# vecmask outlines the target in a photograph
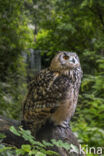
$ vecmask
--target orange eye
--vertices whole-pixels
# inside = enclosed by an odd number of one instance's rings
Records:
[[[63,56],[64,59],[67,60],[69,59],[69,56]]]

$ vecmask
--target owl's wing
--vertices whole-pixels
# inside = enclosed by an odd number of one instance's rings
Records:
[[[67,77],[63,76],[63,77],[61,76],[57,73],[52,72],[47,69],[41,71],[31,83],[30,86],[28,94],[24,103],[23,113],[24,117],[25,120],[29,121],[38,120],[38,121],[49,117],[51,113],[55,112],[58,107],[59,109],[59,107],[61,103],[63,99],[64,101],[65,95],[65,94],[67,90],[69,83]]]

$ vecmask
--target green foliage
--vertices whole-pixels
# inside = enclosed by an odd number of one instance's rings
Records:
[[[36,141],[29,130],[25,130],[21,127],[19,127],[19,129],[14,128],[16,127],[11,126],[10,129],[10,131],[14,134],[18,136],[21,136],[25,140],[29,142],[29,144],[25,144],[21,145],[21,148],[17,148],[14,146],[9,147],[5,146],[2,143],[0,146],[0,154],[2,154],[2,156],[9,155],[13,156],[13,155],[17,156],[21,155],[26,156],[24,155],[33,156],[31,155],[40,156],[47,156],[54,155],[59,156],[59,154],[52,150],[51,150],[47,148],[52,148],[54,146],[58,147],[63,148],[68,151],[73,150],[77,153],[78,153],[78,151],[77,147],[71,144],[71,145],[67,143],[62,142],[61,140],[57,141],[54,139],[51,140],[51,142],[46,142],[44,139],[42,142]],[[3,133],[1,136],[0,134],[0,138],[4,138]]]
[[[26,82],[25,84],[26,78],[26,65],[23,58],[22,54],[23,50],[26,54],[28,50],[28,49],[33,47],[34,43],[34,36],[33,31],[29,26],[32,22],[29,13],[28,9],[27,11],[24,5],[24,1],[18,0],[17,1],[13,0],[7,1],[9,0],[2,0],[4,1],[0,1],[0,109],[0,114],[1,114],[14,118],[19,118],[20,116],[21,104],[23,100],[23,98],[26,92]],[[27,0],[28,5],[30,2]]]

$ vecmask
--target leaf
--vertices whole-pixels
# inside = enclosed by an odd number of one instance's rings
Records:
[[[71,148],[71,144],[65,143],[63,145],[63,149],[64,147],[67,151],[68,150]]]
[[[0,139],[2,139],[6,137],[5,134],[1,133],[0,134]]]
[[[80,8],[82,8],[88,5],[88,1],[86,0],[84,0],[81,4]]]
[[[28,153],[30,155],[28,156],[35,155],[38,151],[37,150],[33,150]]]
[[[21,155],[19,154],[24,154],[26,152],[21,149],[16,149],[16,154]]]
[[[45,146],[54,146],[54,145],[50,143],[45,141],[44,139],[42,142]]]
[[[32,147],[28,144],[24,145],[22,145],[21,148],[26,152],[30,152],[31,148]]]
[[[48,151],[47,149],[46,154],[51,155],[53,155],[56,156],[54,155],[59,156],[59,154],[57,152],[49,150]]]
[[[73,148],[69,151],[72,152],[79,153],[78,148],[78,147],[72,144],[71,143],[71,148]]]
[[[71,145],[67,143],[65,143],[61,140],[56,141],[55,139],[50,140],[52,141],[52,143],[58,147],[62,147],[66,149],[67,150],[69,150]]]
[[[37,141],[34,141],[34,145],[35,144],[39,146],[44,147],[46,146],[41,143],[42,142]]]
[[[5,146],[2,148],[0,148],[0,153],[1,153],[8,150],[12,149],[12,147],[5,147]]]
[[[46,156],[46,154],[39,152],[37,152],[35,156]]]
[[[39,141],[35,141],[33,136],[31,135],[31,131],[29,130],[24,130],[21,126],[19,132],[20,134],[21,132],[22,137],[27,141],[28,141],[33,145],[37,145],[41,147],[45,147],[45,145],[44,145],[40,142]]]
[[[25,140],[31,142],[29,143],[34,144],[34,138],[31,134],[31,131],[29,130],[24,130],[21,126],[19,132]]]
[[[19,132],[16,130],[14,126],[11,126],[10,129],[10,131],[14,134],[18,136],[21,136]]]

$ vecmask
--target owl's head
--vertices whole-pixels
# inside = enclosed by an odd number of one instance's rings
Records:
[[[59,71],[59,72],[67,70],[67,71],[70,70],[77,68],[81,67],[80,66],[80,62],[78,57],[76,53],[63,51],[61,52],[59,52],[52,60],[50,65],[50,69],[53,71]]]

